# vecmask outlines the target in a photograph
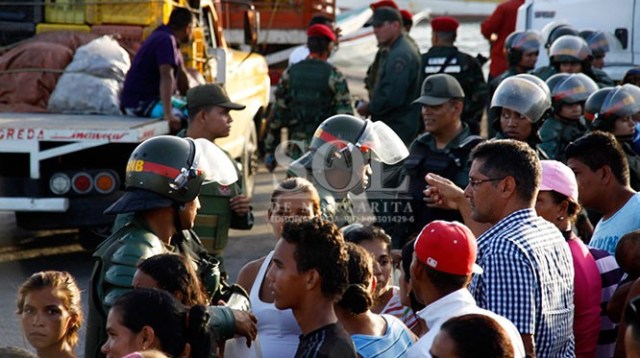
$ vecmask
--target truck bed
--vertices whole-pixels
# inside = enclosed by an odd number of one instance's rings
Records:
[[[67,142],[102,142],[125,143],[137,143],[154,136],[169,133],[168,122],[157,118],[144,118],[124,116],[86,115],[42,113],[6,113],[0,113],[0,147],[2,142],[48,141]]]

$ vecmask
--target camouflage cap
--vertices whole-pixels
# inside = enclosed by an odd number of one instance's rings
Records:
[[[372,26],[376,27],[381,25],[385,22],[392,22],[396,21],[402,24],[402,18],[400,12],[395,8],[390,7],[386,6],[376,8],[371,19],[364,26]]]

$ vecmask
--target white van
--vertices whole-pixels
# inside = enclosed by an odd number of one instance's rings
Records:
[[[516,27],[517,32],[531,29],[541,31],[544,26],[552,22],[568,24],[580,31],[585,30],[599,30],[608,32],[614,36],[620,41],[621,47],[606,53],[604,71],[614,80],[621,80],[629,68],[640,65],[640,35],[634,32],[636,25],[640,25],[640,0],[526,0],[524,4],[519,8]],[[536,67],[548,66],[548,58],[546,49],[542,46]]]

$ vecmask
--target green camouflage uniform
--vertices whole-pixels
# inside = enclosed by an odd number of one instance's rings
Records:
[[[389,52],[389,48],[385,46],[379,46],[378,50],[375,55],[374,62],[368,67],[366,75],[364,79],[365,87],[367,91],[369,100],[373,95],[373,89],[374,89],[379,77],[379,69],[384,66],[384,63]]]
[[[322,185],[318,185],[315,181],[313,183],[317,190],[320,198],[321,210],[321,214],[323,219],[333,222],[338,227],[342,227],[353,223],[357,221],[357,218],[354,211],[354,207],[349,194],[340,200],[335,198],[333,193],[326,189]]]
[[[569,121],[556,116],[552,116],[545,121],[540,128],[539,133],[542,142],[538,146],[548,155],[549,159],[557,160],[562,162],[566,162],[565,151],[567,145],[583,135],[587,132],[587,127],[582,123],[575,121]]]
[[[267,136],[265,140],[265,149],[268,154],[273,154],[280,142],[280,129],[286,126],[289,130],[289,140],[302,140],[308,145],[318,125],[325,119],[336,114],[353,114],[353,108],[347,82],[343,74],[334,66],[323,60],[309,58],[293,65],[284,72],[277,87],[273,116],[269,122]],[[288,148],[288,155],[294,159],[296,159],[305,152],[307,148]]]
[[[408,146],[417,135],[420,122],[420,107],[411,103],[419,96],[420,86],[419,77],[420,59],[419,54],[407,39],[405,35],[401,34],[388,49],[388,53],[385,58],[380,60],[379,69],[377,73],[377,80],[370,97],[369,108],[372,121],[381,121],[388,125]]]
[[[171,240],[173,245],[168,245],[161,241],[152,231],[142,216],[134,214],[130,220],[103,242],[96,250],[93,256],[95,262],[90,281],[89,304],[89,312],[87,320],[87,331],[84,357],[103,357],[99,349],[107,338],[106,329],[106,319],[110,308],[121,295],[133,289],[132,282],[136,268],[140,261],[155,255],[173,252],[187,257],[193,264],[204,286],[212,297],[217,293],[220,279],[216,261],[210,261],[206,253],[202,251],[200,242],[190,231],[186,231]],[[212,317],[210,323],[219,329],[218,337],[231,337],[235,331],[235,322],[232,313],[228,307],[216,306],[208,310]]]
[[[429,75],[440,73],[446,73],[456,78],[465,92],[465,104],[461,118],[468,124],[473,134],[479,134],[480,124],[486,105],[488,97],[488,87],[485,81],[481,66],[474,57],[460,51],[454,46],[434,46],[427,52],[422,55],[422,65],[421,78],[423,82]]]
[[[202,242],[204,248],[218,260],[220,264],[220,270],[225,276],[226,270],[224,266],[223,251],[227,245],[229,234],[229,229],[244,230],[251,230],[254,223],[254,216],[251,208],[249,212],[243,216],[236,214],[230,207],[230,201],[233,197],[244,194],[242,178],[242,172],[238,166],[238,164],[227,152],[223,150],[236,169],[239,180],[233,184],[225,186],[218,183],[204,183],[198,196],[201,206],[197,214],[193,229]],[[181,137],[186,137],[186,129],[176,134]]]

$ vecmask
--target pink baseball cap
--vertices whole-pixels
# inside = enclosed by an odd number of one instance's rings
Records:
[[[419,261],[436,270],[446,273],[457,275],[468,275],[472,273],[483,273],[482,268],[475,263],[477,255],[477,243],[474,234],[464,225],[460,223],[435,220],[424,227],[418,236],[414,244],[414,248],[416,256]]]
[[[552,190],[566,196],[576,203],[578,203],[578,187],[575,175],[569,167],[559,161],[553,160],[541,160],[542,172],[542,177],[539,191],[548,191]]]

